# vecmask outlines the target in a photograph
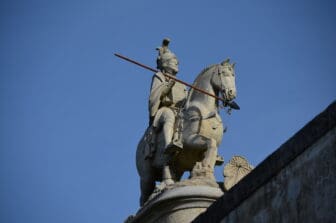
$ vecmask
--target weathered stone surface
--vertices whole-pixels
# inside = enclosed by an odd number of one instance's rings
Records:
[[[267,222],[334,222],[336,217],[335,211],[336,209],[336,150],[336,127],[324,137],[303,153],[287,166],[275,177],[270,181],[259,189],[221,221],[221,223],[248,222],[254,223]]]
[[[326,110],[316,117],[258,166],[248,175],[212,205],[202,214],[196,218],[193,222],[219,222],[223,223],[234,222],[335,222],[336,216],[336,113],[336,104],[334,101]]]
[[[229,162],[229,163],[225,165],[223,172],[223,176],[226,178],[223,185],[226,192],[230,189],[249,173],[251,172],[253,168],[244,157],[240,156],[233,156]]]
[[[234,65],[227,59],[220,63],[212,65],[203,70],[196,78],[191,88],[187,94],[185,88],[176,77],[178,70],[178,63],[176,55],[168,49],[169,39],[165,39],[159,49],[159,55],[157,59],[158,67],[161,70],[153,76],[150,93],[149,102],[150,124],[144,134],[138,145],[136,155],[136,164],[140,179],[140,186],[141,192],[140,203],[141,207],[152,195],[155,189],[156,182],[162,182],[161,187],[168,186],[180,181],[183,174],[187,171],[191,172],[191,178],[195,177],[199,180],[200,178],[210,180],[216,183],[214,172],[215,165],[223,163],[218,154],[218,148],[222,140],[224,128],[222,120],[219,114],[219,98],[225,107],[236,109],[240,108],[233,100],[236,96],[235,76]]]
[[[182,223],[186,222],[190,222],[197,216],[204,211],[217,199],[224,193],[218,188],[206,186],[181,186],[166,190],[141,208],[138,212],[133,218],[128,220],[128,223],[157,223],[155,222],[166,223],[180,222]]]

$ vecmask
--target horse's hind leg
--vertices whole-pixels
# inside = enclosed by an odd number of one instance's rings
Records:
[[[151,195],[155,188],[155,180],[151,177],[141,177],[140,182],[141,193],[140,202],[140,206],[143,206],[144,204],[148,199],[150,195]]]
[[[175,177],[173,172],[170,166],[170,165],[166,164],[168,165],[164,165],[162,175],[162,182],[166,185],[170,185],[174,184]]]

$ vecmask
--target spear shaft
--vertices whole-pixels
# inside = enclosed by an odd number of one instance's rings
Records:
[[[185,85],[195,90],[212,97],[217,99],[218,100],[225,102],[226,102],[225,99],[219,97],[208,92],[193,85],[187,83],[183,81],[178,79],[173,76],[164,73],[162,74],[168,78],[172,79],[175,81]],[[122,55],[115,53],[114,54],[114,55],[120,58],[137,65],[153,72],[157,73],[159,71],[155,69],[140,63],[136,61]]]

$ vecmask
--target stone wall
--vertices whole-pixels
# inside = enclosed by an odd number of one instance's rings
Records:
[[[193,222],[219,222],[223,223],[240,222],[328,222],[336,222],[336,103],[334,102],[324,111],[310,122],[277,150],[266,159],[241,181],[209,207],[206,212],[197,217]]]

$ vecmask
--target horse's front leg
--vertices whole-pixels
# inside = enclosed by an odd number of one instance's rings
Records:
[[[193,135],[189,135],[188,140],[185,140],[184,142],[185,147],[191,149],[195,149],[204,150],[204,158],[202,162],[203,166],[208,168],[213,169],[215,165],[217,157],[217,148],[216,141],[213,139],[204,137],[204,136],[196,134],[191,134]]]
[[[187,124],[183,127],[185,127],[185,131],[183,132],[183,136],[184,148],[185,148],[193,150],[199,150],[201,153],[203,150],[204,157],[201,162],[201,167],[196,167],[198,168],[202,168],[203,171],[205,171],[205,175],[210,177],[213,178],[213,172],[217,157],[217,144],[215,139],[209,138],[206,137],[199,134],[199,128],[201,120],[196,120],[192,121],[187,121]]]

